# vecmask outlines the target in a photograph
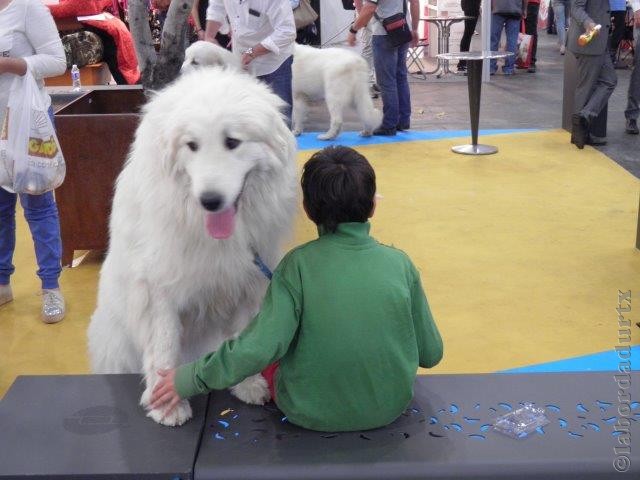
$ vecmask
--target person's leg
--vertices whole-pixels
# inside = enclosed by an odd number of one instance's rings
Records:
[[[0,304],[6,303],[12,299],[11,291],[8,286],[10,281],[10,277],[15,270],[12,261],[15,248],[15,212],[17,195],[0,188],[0,287],[2,290],[0,293]]]
[[[395,47],[390,47],[385,35],[374,35],[372,40],[376,78],[381,91],[383,107],[383,120],[379,130],[395,131],[397,125],[399,120],[398,91],[396,80],[396,74],[398,59],[398,49]]]
[[[505,18],[498,14],[492,14],[491,21],[491,51],[498,51],[500,39],[501,37],[503,26],[505,22]],[[490,73],[493,74],[497,71],[497,60],[493,58],[490,62]]]
[[[41,195],[20,194],[20,199],[24,212],[25,217],[29,225],[34,243],[37,262],[39,267],[37,274],[41,280],[43,289],[55,289],[59,287],[58,281],[61,271],[61,256],[62,252],[58,209],[51,191]]]
[[[564,55],[566,44],[566,29],[565,8],[565,4],[561,1],[554,0],[553,5],[553,9],[555,17],[557,34],[558,34],[558,42],[560,46],[560,52]]]
[[[291,56],[283,62],[277,70],[269,74],[257,77],[259,79],[271,87],[275,94],[285,101],[287,104],[283,112],[287,119],[288,126],[291,126],[292,104],[292,65],[293,57]]]
[[[625,112],[625,117],[627,120],[627,133],[638,134],[637,122],[640,112],[640,37],[639,35],[635,45],[635,52],[639,52],[634,57],[634,66],[629,84],[628,93],[628,100]],[[632,126],[628,121],[633,120]]]
[[[362,44],[362,52],[361,54],[367,63],[369,71],[369,85],[372,86],[375,84],[374,63],[373,58],[372,35],[372,31],[370,23],[362,29],[362,34],[361,38]]]
[[[613,17],[612,26],[612,30],[609,39],[609,48],[612,59],[615,63],[615,59],[618,47],[623,37],[625,28],[626,11],[612,11],[611,16]]]
[[[409,88],[407,66],[406,61],[409,43],[407,43],[398,47],[397,59],[398,59],[396,75],[398,102],[399,114],[397,128],[402,130],[406,130],[410,128],[411,112],[410,87]]]
[[[474,18],[464,21],[464,32],[460,42],[460,46],[459,48],[460,52],[469,52],[472,37],[474,33],[478,18],[480,2],[477,0],[462,0],[461,5],[465,16],[470,16]],[[460,60],[458,64],[458,69],[463,71],[466,67],[466,60]]]
[[[527,17],[525,21],[525,33],[531,35],[533,44],[532,51],[532,55],[531,64],[532,68],[531,71],[535,71],[538,38],[538,23],[539,3],[529,3],[527,6]]]
[[[603,55],[599,56],[600,60],[600,68],[596,68],[595,80],[591,94],[586,103],[580,111],[580,115],[585,118],[589,123],[595,119],[601,112],[607,103],[617,84],[617,76],[610,56],[607,51]]]
[[[517,53],[517,41],[520,28],[520,19],[513,17],[507,18],[505,23],[506,35],[506,50],[513,53]],[[504,74],[513,74],[515,69],[515,55],[511,55],[505,58],[505,64],[503,70]]]

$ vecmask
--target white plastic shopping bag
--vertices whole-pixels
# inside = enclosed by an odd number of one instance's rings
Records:
[[[54,128],[33,75],[29,71],[23,76],[17,76],[11,86],[9,100],[0,131],[0,186],[17,193],[40,194],[57,188],[64,180],[66,169],[64,160]]]

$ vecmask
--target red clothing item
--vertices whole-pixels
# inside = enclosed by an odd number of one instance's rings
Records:
[[[117,48],[117,64],[121,74],[129,84],[134,84],[140,79],[140,73],[132,35],[123,22],[109,13],[104,11],[108,8],[113,6],[113,0],[60,0],[59,5],[50,5],[49,7],[54,18],[60,18],[93,15],[103,13],[107,16],[107,21],[83,21],[83,23],[104,31],[110,35],[114,40]]]
[[[277,361],[264,369],[261,374],[267,382],[269,391],[271,395],[272,401],[276,401],[275,376],[277,373],[279,366],[279,362]]]

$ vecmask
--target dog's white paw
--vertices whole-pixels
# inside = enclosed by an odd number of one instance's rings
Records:
[[[249,404],[262,405],[269,401],[271,398],[267,382],[262,375],[258,374],[248,378],[230,389],[232,394],[242,401]]]
[[[372,131],[368,130],[364,130],[359,133],[359,135],[362,137],[368,137],[372,136]]]
[[[164,416],[164,410],[160,409],[154,409],[147,412],[147,416],[151,418],[158,423],[167,426],[178,426],[182,425],[187,421],[192,418],[192,410],[188,401],[186,400],[181,400],[179,404],[174,409],[170,414]]]
[[[146,388],[142,395],[139,403],[143,408],[147,409],[151,402],[150,402],[152,395],[152,388]]]
[[[326,132],[326,133],[318,135],[317,138],[320,140],[332,140],[336,138],[337,137],[337,133],[334,134],[330,132]]]

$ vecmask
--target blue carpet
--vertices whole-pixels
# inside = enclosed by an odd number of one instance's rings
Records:
[[[536,372],[540,373],[559,372],[607,371],[617,371],[621,360],[618,354],[615,350],[608,351],[541,364],[506,370],[501,373],[529,373]],[[630,358],[632,367],[635,371],[640,365],[640,346],[634,346],[630,348],[631,352]],[[635,363],[637,367],[633,368]]]
[[[365,137],[361,137],[358,132],[342,132],[335,141],[324,141],[316,139],[319,132],[304,133],[297,138],[299,150],[316,150],[332,145],[341,145],[350,147],[405,142],[431,140],[437,140],[451,138],[466,137],[466,140],[460,143],[470,143],[471,139],[471,134],[470,130],[440,130],[436,131],[412,131],[398,132],[397,136],[389,137],[379,136]],[[494,129],[492,130],[479,130],[480,138],[484,135],[523,133],[539,131],[535,129]]]

